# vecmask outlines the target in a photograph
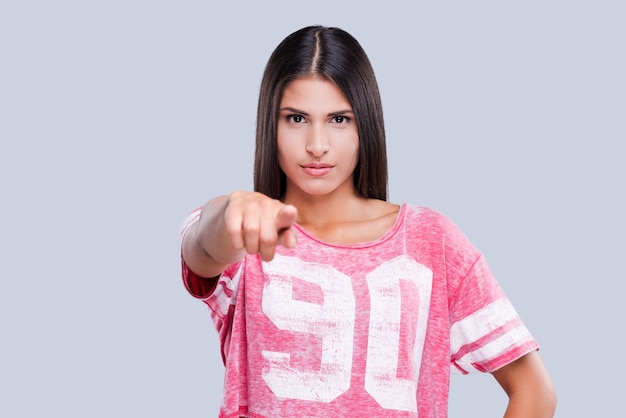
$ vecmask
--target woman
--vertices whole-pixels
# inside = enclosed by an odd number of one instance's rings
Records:
[[[181,230],[183,279],[191,294],[207,303],[220,337],[226,372],[221,417],[363,416],[446,417],[450,370],[465,373],[472,371],[491,372],[510,398],[505,417],[553,417],[556,402],[553,386],[537,352],[538,346],[493,277],[483,257],[449,219],[432,209],[387,202],[387,168],[382,110],[375,74],[363,49],[351,35],[337,28],[310,26],[295,32],[280,42],[266,65],[259,97],[253,192],[239,191],[213,199],[189,215]]]

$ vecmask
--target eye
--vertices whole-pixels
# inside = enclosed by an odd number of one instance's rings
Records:
[[[303,122],[304,122],[304,118],[302,115],[296,114],[292,114],[286,116],[287,121],[292,123],[299,124]]]
[[[332,123],[341,124],[345,124],[349,122],[350,120],[350,118],[345,116],[344,116],[339,115],[335,116],[331,119]]]

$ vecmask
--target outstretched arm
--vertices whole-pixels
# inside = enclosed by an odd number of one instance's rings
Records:
[[[493,375],[509,397],[509,401],[504,418],[553,418],[557,402],[556,393],[549,375],[537,351],[533,351],[513,362],[493,372]]]
[[[189,267],[196,275],[206,278],[212,278],[221,274],[228,265],[241,259],[246,252],[252,254],[260,253],[262,260],[271,260],[274,256],[276,246],[280,244],[289,247],[295,246],[295,235],[291,228],[296,219],[297,211],[295,207],[255,192],[236,191],[227,196],[220,196],[208,202],[203,208],[198,221],[191,226],[185,235],[182,244],[182,256]]]

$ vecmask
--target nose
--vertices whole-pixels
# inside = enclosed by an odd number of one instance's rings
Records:
[[[328,151],[330,147],[328,135],[323,128],[314,126],[310,130],[307,140],[306,147],[306,151],[312,154],[316,157],[320,157],[321,156]]]

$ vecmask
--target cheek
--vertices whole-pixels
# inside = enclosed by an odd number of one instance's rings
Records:
[[[276,144],[279,160],[283,158],[286,162],[298,157],[302,153],[305,146],[304,130],[281,129],[280,123],[277,130],[277,135]]]

